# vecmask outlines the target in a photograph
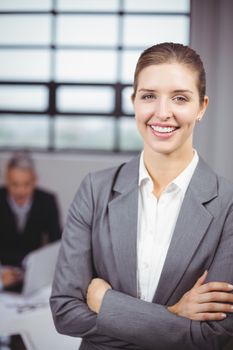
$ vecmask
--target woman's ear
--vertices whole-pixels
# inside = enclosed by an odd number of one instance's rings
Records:
[[[208,106],[209,100],[208,96],[204,96],[203,102],[201,104],[199,112],[197,117],[197,121],[201,121]]]

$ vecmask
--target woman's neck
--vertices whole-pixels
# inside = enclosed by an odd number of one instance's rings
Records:
[[[186,168],[193,158],[194,152],[192,148],[189,150],[182,153],[180,152],[169,154],[165,154],[157,153],[146,148],[144,148],[144,163],[152,179],[154,187],[154,193],[158,199],[162,192],[173,179],[174,179]]]

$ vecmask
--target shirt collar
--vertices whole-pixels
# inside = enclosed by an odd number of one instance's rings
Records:
[[[199,157],[195,149],[194,151],[194,155],[191,161],[185,169],[168,185],[166,189],[170,188],[168,187],[173,187],[172,184],[179,188],[182,192],[184,195],[186,191],[190,182],[199,160]],[[139,168],[139,176],[138,185],[140,186],[144,184],[144,183],[148,183],[150,189],[153,190],[153,183],[151,178],[145,166],[143,157],[144,153],[143,150],[140,157]]]
[[[145,166],[144,161],[144,151],[142,151],[140,156],[139,167],[139,174],[138,185],[140,186],[143,182],[143,180],[150,180],[151,182],[151,178]]]
[[[30,210],[32,203],[32,198],[29,199],[26,203],[21,206],[18,205],[15,201],[13,197],[9,195],[8,198],[8,202],[10,206],[13,211],[19,214],[21,213],[24,214],[22,213],[26,213]]]

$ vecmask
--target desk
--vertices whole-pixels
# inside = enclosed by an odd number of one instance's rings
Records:
[[[14,297],[8,299],[6,294],[2,299],[0,293],[0,336],[8,336],[14,334],[19,334],[21,335],[28,350],[56,349],[57,350],[78,350],[81,340],[77,338],[65,336],[57,333],[53,323],[51,312],[48,303],[34,309],[20,308],[18,307],[20,299],[16,296],[14,306]]]

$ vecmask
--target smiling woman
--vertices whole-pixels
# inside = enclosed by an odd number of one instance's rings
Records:
[[[186,161],[190,161],[193,157],[192,142],[193,130],[197,120],[202,118],[208,103],[207,96],[200,102],[196,76],[198,74],[186,66],[175,62],[166,64],[152,65],[145,68],[140,72],[138,80],[138,86],[133,98],[136,119],[139,130],[144,140],[144,150],[146,154],[151,148],[158,153],[172,153],[177,152],[177,156],[181,152],[186,153]]]
[[[193,132],[196,124],[203,116],[208,104],[208,98],[205,94],[205,73],[201,59],[193,49],[184,45],[172,43],[163,43],[150,47],[141,54],[136,67],[132,99],[137,127],[143,139],[144,147],[142,154],[129,162],[117,167],[90,174],[84,179],[72,203],[65,228],[52,291],[51,306],[56,327],[59,332],[83,338],[80,350],[104,349],[151,350],[221,350],[233,334],[233,284],[233,186],[211,170],[193,147]]]

